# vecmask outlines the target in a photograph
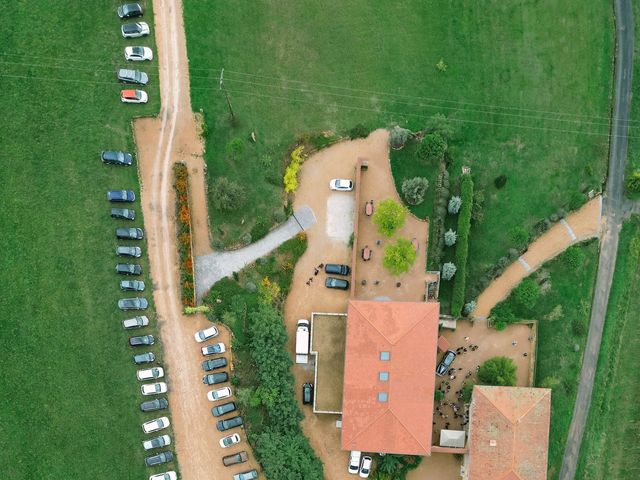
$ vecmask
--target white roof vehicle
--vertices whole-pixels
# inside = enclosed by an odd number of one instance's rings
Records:
[[[201,348],[202,355],[206,355],[205,356],[209,355],[218,354],[226,352],[226,346],[221,342],[213,344],[212,344],[205,346]]]
[[[353,190],[353,181],[346,179],[332,179],[329,184],[330,190],[345,191],[349,191]]]
[[[207,394],[208,400],[212,401],[216,401],[228,398],[232,396],[232,391],[230,387],[225,387],[217,389],[211,390]]]
[[[152,475],[149,478],[149,480],[177,480],[177,475],[175,471],[170,471],[166,472]]]
[[[240,434],[235,433],[224,437],[220,439],[219,443],[222,448],[227,448],[235,444],[240,443],[241,439],[239,435]]]
[[[351,474],[358,474],[360,465],[361,453],[361,451],[351,451],[350,454],[348,468],[348,473]]]
[[[196,342],[200,343],[205,341],[218,335],[218,329],[214,326],[199,331],[195,333],[194,337]]]
[[[373,459],[369,456],[364,456],[362,459],[362,464],[361,462],[359,473],[359,477],[364,478],[368,478],[371,472],[372,460]]]
[[[143,448],[146,450],[150,450],[156,448],[160,448],[171,444],[171,439],[169,435],[162,435],[143,442]]]
[[[156,383],[143,384],[141,387],[141,393],[146,396],[159,394],[167,392],[167,384],[164,382],[158,382]]]
[[[152,50],[148,47],[138,46],[129,46],[125,47],[124,54],[126,60],[131,61],[149,61],[153,59],[153,54]]]
[[[123,328],[128,329],[140,328],[149,325],[149,321],[147,317],[143,315],[144,316],[137,316],[133,318],[127,319],[123,321]]]
[[[170,426],[170,422],[167,416],[161,417],[144,423],[142,426],[144,433],[150,433],[158,431],[166,428]]]
[[[164,377],[164,371],[162,367],[154,367],[149,369],[142,369],[137,371],[137,376],[138,380],[142,381],[156,379]]]

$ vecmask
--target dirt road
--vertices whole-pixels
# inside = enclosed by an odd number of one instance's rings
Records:
[[[179,277],[175,225],[175,197],[172,185],[172,164],[177,161],[186,162],[189,171],[190,195],[194,233],[194,253],[201,254],[209,252],[208,223],[205,194],[203,152],[197,128],[198,124],[191,110],[185,35],[182,20],[182,3],[178,0],[154,0],[155,22],[154,28],[157,42],[162,106],[159,118],[135,120],[134,127],[141,180],[141,200],[149,251],[149,259],[154,290],[154,299],[164,354],[164,365],[167,371],[173,437],[181,471],[181,480],[202,480],[226,478],[233,473],[250,468],[247,464],[234,468],[224,468],[220,457],[225,453],[217,443],[222,434],[216,431],[214,419],[210,412],[211,405],[206,398],[207,388],[200,382],[203,374],[200,365],[203,358],[193,337],[194,332],[209,325],[204,316],[183,316],[179,292]],[[219,340],[229,345],[228,333],[222,328]],[[240,447],[249,450],[244,440]]]

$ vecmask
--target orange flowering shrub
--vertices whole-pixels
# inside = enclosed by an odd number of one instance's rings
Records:
[[[181,290],[181,298],[182,302],[185,307],[195,307],[195,290],[194,273],[192,251],[192,240],[190,211],[188,199],[188,173],[186,165],[181,163],[176,163],[173,169],[175,177],[174,185],[177,196],[178,247],[180,262]]]

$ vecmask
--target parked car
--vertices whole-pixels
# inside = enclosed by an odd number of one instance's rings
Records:
[[[200,343],[205,341],[218,335],[218,330],[215,326],[211,326],[211,327],[199,331],[195,333],[194,337],[196,341],[196,342]]]
[[[215,354],[224,353],[226,350],[224,343],[220,342],[221,343],[212,344],[201,348],[202,355],[211,355]]]
[[[116,254],[119,256],[125,256],[137,258],[141,257],[141,248],[136,246],[116,246]]]
[[[371,472],[372,462],[372,458],[369,456],[363,456],[359,471],[359,477],[364,478],[368,478]]]
[[[148,75],[144,72],[138,70],[130,69],[119,69],[117,73],[117,78],[120,82],[132,84],[147,85],[149,80]]]
[[[133,356],[133,361],[136,365],[148,363],[153,363],[155,360],[155,354],[151,352],[141,354],[137,354]]]
[[[133,162],[132,154],[126,152],[118,151],[101,151],[101,159],[103,163],[124,166],[131,166]]]
[[[143,297],[137,297],[135,298],[130,298],[122,299],[118,300],[118,308],[124,311],[131,310],[146,310],[149,305],[147,299]]]
[[[302,394],[303,404],[311,404],[313,401],[313,393],[314,385],[311,383],[304,383],[302,389]]]
[[[325,282],[325,286],[328,288],[346,290],[350,289],[349,288],[349,281],[332,277],[328,277]]]
[[[325,264],[324,271],[325,269],[325,273],[330,274],[340,275],[347,276],[350,274],[350,268],[348,265],[340,264]]]
[[[120,219],[135,220],[135,210],[131,209],[121,208],[112,208],[109,215],[113,218]]]
[[[175,471],[170,471],[166,472],[152,475],[149,478],[149,480],[177,480],[177,475]]]
[[[217,358],[206,360],[202,363],[202,367],[205,372],[207,372],[218,369],[223,368],[227,366],[227,361],[225,357]]]
[[[164,377],[164,371],[162,367],[155,367],[147,369],[142,369],[137,371],[136,376],[139,381],[142,381],[158,379]]]
[[[233,480],[253,480],[258,478],[258,474],[257,470],[253,469],[248,471],[247,471],[236,474],[233,476]]]
[[[173,461],[173,453],[170,451],[164,451],[166,452],[161,452],[155,455],[151,456],[145,458],[145,464],[150,467],[166,463]]]
[[[222,383],[228,381],[228,374],[225,372],[220,372],[218,373],[208,374],[204,376],[203,377],[203,383],[206,385],[212,385]]]
[[[140,388],[142,395],[146,396],[151,395],[155,395],[163,393],[166,393],[168,388],[166,382],[155,382],[157,383],[143,384]]]
[[[248,460],[248,456],[246,451],[242,451],[234,454],[228,455],[223,457],[222,460],[224,466],[230,466],[246,462]]]
[[[129,338],[129,342],[130,346],[139,346],[152,345],[156,342],[155,341],[154,337],[151,335],[145,335],[141,336],[137,336],[131,337]]]
[[[361,451],[351,451],[350,454],[348,466],[348,473],[351,474],[358,474],[360,465],[361,455]]]
[[[118,263],[115,268],[116,274],[127,275],[142,275],[142,267],[138,264]]]
[[[124,54],[126,60],[131,61],[151,61],[153,58],[153,54],[152,50],[148,47],[140,46],[129,46],[125,47]]]
[[[232,389],[229,387],[223,387],[218,389],[210,390],[207,394],[208,400],[213,402],[228,398],[232,396]]]
[[[144,450],[150,450],[156,448],[160,448],[171,444],[171,439],[169,435],[162,435],[149,440],[143,441],[143,446]]]
[[[128,202],[130,203],[135,201],[136,197],[134,192],[130,190],[111,190],[107,192],[107,197],[108,201],[113,202]]]
[[[121,33],[124,38],[137,38],[149,35],[150,31],[149,25],[145,22],[137,22],[133,23],[126,23],[121,26]]]
[[[157,431],[164,429],[170,426],[170,420],[165,416],[146,422],[142,426],[143,432],[148,434]]]
[[[452,350],[448,350],[444,355],[440,362],[437,366],[436,371],[436,375],[443,376],[449,369],[456,357],[456,352]]]
[[[138,316],[131,318],[123,320],[123,325],[124,329],[132,329],[141,328],[149,325],[149,319],[145,316]]]
[[[166,398],[160,398],[143,402],[139,405],[142,412],[148,412],[155,411],[168,408],[168,402]]]
[[[139,3],[129,3],[121,5],[117,8],[117,12],[118,16],[122,19],[137,17],[143,16],[143,10]]]
[[[228,413],[230,413],[237,410],[237,405],[233,402],[229,402],[213,407],[211,410],[212,414],[214,417],[218,417]]]
[[[118,239],[122,239],[139,240],[143,239],[143,230],[139,228],[116,228],[116,236]]]
[[[121,103],[131,103],[140,104],[148,102],[148,96],[146,92],[141,90],[135,89],[126,89],[121,91]]]
[[[330,190],[343,191],[349,191],[353,190],[353,181],[346,179],[332,179],[329,184]]]
[[[233,433],[235,434],[228,435],[224,437],[219,440],[219,443],[222,448],[227,448],[233,445],[241,442],[241,438],[238,433]]]
[[[121,280],[120,282],[120,286],[121,290],[128,291],[144,291],[145,289],[145,285],[143,281],[135,280]]]
[[[216,424],[217,431],[225,431],[243,425],[243,418],[240,416],[236,416],[228,419],[218,421]]]

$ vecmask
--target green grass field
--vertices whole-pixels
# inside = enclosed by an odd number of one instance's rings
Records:
[[[628,175],[634,171],[640,170],[640,124],[638,120],[640,117],[640,102],[638,99],[640,95],[640,84],[637,82],[632,82],[632,98],[629,127],[628,153],[626,174]],[[640,4],[637,2],[632,2],[634,18],[634,39],[640,38]],[[634,41],[634,65],[633,78],[636,79],[640,78],[640,45],[638,41]],[[640,194],[631,192],[627,192],[628,197],[636,199],[640,198]]]
[[[640,378],[637,371],[640,336],[637,323],[640,306],[640,216],[624,223],[621,233],[617,261],[600,351],[590,411],[580,454],[577,478],[588,480],[630,480],[638,478],[640,454],[637,441],[640,435],[640,412],[637,406],[637,400],[640,395]],[[635,254],[633,250],[632,242],[635,242]]]
[[[41,478],[62,480],[96,478],[140,479],[151,474],[143,462],[141,423],[154,414],[141,415],[138,405],[142,399],[121,321],[130,316],[117,310],[116,302],[121,296],[114,268],[116,261],[114,228],[125,224],[110,218],[106,189],[129,188],[139,193],[137,169],[101,165],[99,158],[101,149],[134,149],[130,123],[132,116],[155,114],[159,108],[156,62],[144,66],[153,84],[147,89],[151,102],[148,106],[121,105],[114,69],[124,65],[123,49],[127,42],[121,38],[115,9],[119,2],[100,0],[88,7],[71,1],[17,1],[0,13],[3,32],[0,48],[0,112],[0,147],[1,208],[0,265],[5,278],[0,304],[2,356],[0,382],[0,460],[3,478],[15,480]],[[148,287],[146,297],[153,301],[146,258],[141,258]],[[140,204],[136,201],[137,218],[133,225],[143,226]],[[135,42],[153,46],[153,38]],[[145,20],[153,25],[151,12],[145,13]],[[155,326],[155,316],[152,309],[147,313]],[[161,358],[159,346],[152,349]]]
[[[538,340],[536,374],[536,386],[543,387],[547,383],[556,383],[552,392],[551,426],[549,440],[549,480],[557,479],[559,473],[567,435],[573,412],[584,347],[586,342],[592,297],[598,261],[598,243],[593,241],[575,247],[544,265],[533,277],[542,285],[541,289],[546,292],[539,297],[534,308],[528,309],[519,305],[512,294],[506,301],[511,307],[517,318],[538,320]]]
[[[240,212],[212,212],[213,236],[227,245],[237,243],[258,218],[270,220],[283,203],[281,187],[282,162],[289,147],[304,133],[330,130],[341,134],[358,123],[374,128],[398,124],[419,131],[434,113],[449,115],[457,129],[457,136],[450,146],[452,185],[462,165],[471,165],[477,190],[483,190],[486,198],[484,221],[473,226],[470,243],[469,287],[512,246],[508,231],[519,224],[528,227],[570,203],[572,195],[601,186],[606,167],[613,28],[611,3],[605,0],[556,2],[549,0],[534,2],[419,1],[382,4],[363,1],[258,1],[229,7],[213,0],[186,3],[185,16],[190,64],[193,108],[203,109],[208,127],[206,160],[210,179],[223,174],[244,184],[248,197]],[[221,67],[225,68],[225,81],[238,122],[232,128],[223,94],[218,86]],[[235,137],[245,139],[246,149],[241,157],[231,160],[224,147]],[[498,192],[492,182],[500,173],[508,175],[507,185]],[[440,58],[448,66],[444,73],[435,68]],[[274,160],[269,168],[260,160],[267,154]],[[395,165],[396,181],[405,175],[403,169]],[[252,131],[257,133],[257,144],[247,140]],[[417,213],[427,214],[427,205]]]

